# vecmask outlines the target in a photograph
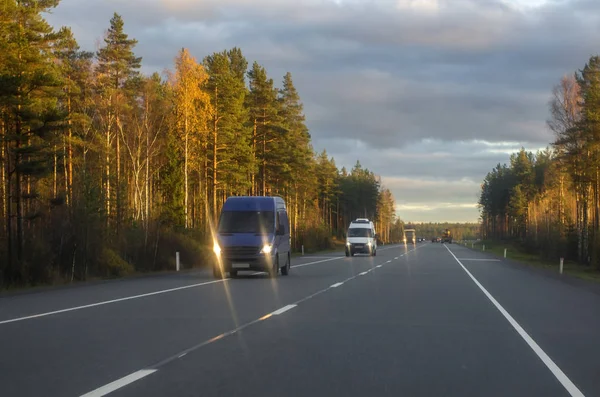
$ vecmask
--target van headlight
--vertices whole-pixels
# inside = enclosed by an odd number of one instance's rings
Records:
[[[351,244],[348,240],[346,243],[347,246],[350,246]]]
[[[272,245],[268,244],[266,244],[262,247],[261,252],[261,253],[266,254],[270,254],[272,251]]]
[[[369,247],[373,245],[372,244],[371,242],[367,242],[367,244]]]
[[[221,252],[221,248],[217,242],[214,242],[213,249],[214,253],[218,256],[219,256]]]

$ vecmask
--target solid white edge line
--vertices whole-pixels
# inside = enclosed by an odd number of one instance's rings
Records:
[[[502,306],[469,271],[447,246],[446,248],[466,273],[507,320],[517,332],[547,367],[568,392],[572,397],[584,397],[583,393],[578,388],[541,348],[527,333],[517,322]]]
[[[226,278],[224,279],[216,280],[179,287],[142,294],[89,304],[47,312],[0,321],[0,325],[27,320],[37,318],[74,311],[110,304],[162,294],[211,284],[223,282],[230,279]],[[341,259],[345,257],[336,257],[323,260],[292,266],[292,268],[302,267],[330,261]],[[254,274],[261,274],[265,272],[258,272]]]
[[[346,257],[342,256],[340,257],[336,257],[318,261],[312,262],[296,265],[292,265],[291,268],[295,268],[307,266],[325,262],[336,260],[339,260],[344,258]]]
[[[289,304],[271,313],[273,315],[279,315],[287,311],[292,309],[298,305],[294,304]]]
[[[140,370],[124,377],[83,395],[80,397],[102,397],[127,385],[143,378],[157,371],[153,369],[151,370]]]
[[[105,305],[130,300],[177,291],[222,282],[229,279],[221,279],[212,281],[194,284],[163,290],[121,298],[105,301],[69,308],[48,312],[6,320],[0,321],[0,325],[15,322],[57,314]]]
[[[343,282],[339,282],[337,283],[336,283],[330,286],[330,288],[336,288],[344,284]]]

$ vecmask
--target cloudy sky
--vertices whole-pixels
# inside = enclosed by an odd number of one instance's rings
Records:
[[[508,161],[509,154],[522,146],[531,150],[544,149],[553,138],[545,125],[551,88],[564,75],[582,67],[590,56],[600,52],[600,1],[594,0],[64,0],[48,18],[55,26],[70,25],[84,50],[95,50],[115,10],[123,16],[127,33],[139,41],[136,51],[144,60],[144,72],[162,71],[170,66],[179,48],[188,47],[197,58],[238,45],[249,60],[261,62],[277,82],[289,70],[301,95],[316,150],[326,149],[338,165],[350,168],[357,160],[382,177],[383,183],[394,192],[399,217],[411,221],[477,221],[479,214],[476,206],[481,180],[494,165]]]

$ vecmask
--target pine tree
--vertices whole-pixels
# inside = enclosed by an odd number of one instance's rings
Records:
[[[14,267],[13,249],[16,248],[17,265],[23,266],[23,256],[24,248],[27,243],[26,233],[33,236],[34,230],[33,221],[41,215],[41,208],[37,208],[28,199],[40,197],[37,181],[52,169],[52,141],[60,130],[64,118],[57,105],[61,83],[57,67],[53,62],[51,49],[58,37],[49,24],[43,19],[42,14],[49,11],[58,5],[58,0],[39,0],[34,2],[7,0],[4,5],[1,16],[3,21],[1,31],[2,50],[0,72],[0,105],[4,120],[6,153],[12,153],[6,164],[6,194],[14,198],[15,209],[9,199],[7,206],[6,228],[7,238],[7,266],[5,270],[5,278],[9,283],[25,277],[23,268]]]
[[[115,210],[116,216],[117,234],[120,228],[122,215],[122,205],[121,201],[123,188],[121,178],[121,140],[124,139],[126,122],[123,118],[128,109],[133,87],[127,84],[138,78],[142,59],[134,54],[133,49],[138,41],[134,39],[130,39],[124,31],[124,22],[119,14],[115,13],[110,21],[110,26],[104,39],[105,46],[99,49],[97,56],[98,63],[96,71],[98,91],[101,101],[101,124],[105,131],[105,172],[104,187],[107,213],[110,217],[114,211],[111,205],[112,196],[111,189],[113,177],[111,173],[111,157],[113,142],[115,147],[114,157],[116,165],[116,171],[114,179]]]
[[[249,140],[249,129],[242,126],[247,118],[247,112],[244,106],[247,93],[245,85],[245,73],[239,73],[247,67],[247,63],[238,49],[213,54],[205,58],[204,62],[210,76],[207,86],[207,91],[210,96],[213,111],[210,128],[212,137],[210,148],[211,152],[210,166],[212,171],[212,212],[213,219],[217,219],[219,207],[218,198],[231,194],[242,194],[249,189],[247,176],[251,169],[252,162]]]
[[[273,80],[267,77],[266,70],[256,62],[254,62],[252,68],[248,73],[250,88],[250,92],[248,98],[249,118],[253,129],[252,138],[252,150],[253,156],[259,168],[259,174],[261,182],[260,188],[256,185],[254,174],[253,179],[254,193],[259,193],[266,196],[268,192],[267,182],[271,174],[271,170],[277,166],[274,163],[276,155],[275,148],[279,141],[282,134],[278,110],[277,91],[274,87]]]

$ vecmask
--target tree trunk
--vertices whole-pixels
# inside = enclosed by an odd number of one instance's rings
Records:
[[[217,160],[218,129],[218,113],[216,113],[214,119],[213,142],[213,151],[212,160],[213,166],[212,179],[212,218],[213,222],[216,222],[218,214],[217,213],[217,186],[218,182],[217,177],[217,171],[218,167]],[[217,90],[215,87],[215,95],[217,95]],[[217,106],[217,102],[215,102],[215,110]]]
[[[72,124],[71,117],[69,117],[68,124],[68,137],[67,154],[68,162],[67,177],[68,181],[65,182],[67,186],[67,204],[71,204],[72,197],[73,181],[73,159],[72,136]],[[72,111],[71,106],[71,98],[69,95],[68,100],[68,110],[70,116]]]
[[[253,126],[252,148],[252,152],[253,160],[254,164],[256,164],[256,157],[257,135],[257,121],[258,120],[254,119]],[[255,177],[256,172],[253,169],[251,173],[252,196],[254,196],[258,195],[257,193]]]
[[[22,132],[22,128],[20,120],[17,117],[16,124],[16,134],[17,138],[15,142],[15,188],[16,210],[17,232],[16,240],[17,244],[17,258],[20,266],[21,262],[22,264],[23,254],[24,231],[23,226],[23,204],[21,180],[21,174],[19,165],[21,160],[21,155],[19,150],[20,146],[20,139]],[[19,110],[20,112],[20,105]]]
[[[58,162],[56,150],[57,150],[56,145],[54,145],[53,148],[53,197],[56,198],[57,196],[57,162]]]
[[[111,136],[110,125],[110,121],[108,127],[107,125],[105,148],[105,175],[106,179],[105,183],[106,205],[107,218],[107,222],[110,217],[111,213],[111,203],[110,180],[110,152],[111,148],[110,141]],[[110,120],[110,114],[108,119]]]
[[[116,233],[118,236],[120,232],[121,222],[121,215],[122,211],[121,204],[121,178],[120,180],[121,172],[120,139],[119,134],[117,134],[115,138],[116,142],[116,182],[115,186],[116,202]],[[116,120],[118,128],[121,128],[120,119],[117,113]]]
[[[186,230],[189,224],[188,217],[188,198],[189,194],[188,189],[188,140],[188,118],[186,113],[185,117],[184,144],[184,203],[185,225]]]

